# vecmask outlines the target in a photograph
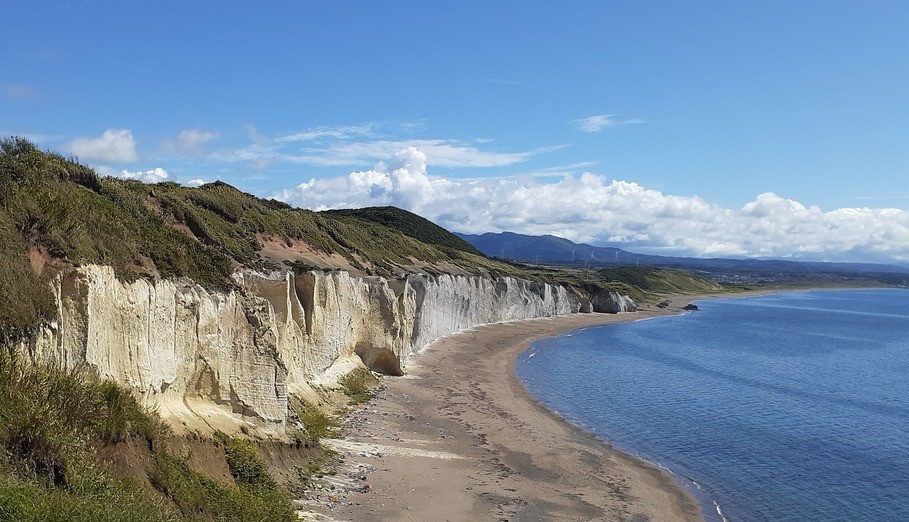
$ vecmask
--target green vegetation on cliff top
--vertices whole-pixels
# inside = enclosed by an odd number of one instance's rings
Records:
[[[210,289],[232,288],[231,274],[240,266],[261,270],[347,267],[360,273],[392,276],[414,271],[510,275],[556,284],[621,291],[639,300],[647,292],[678,291],[714,291],[705,281],[683,280],[682,272],[630,267],[602,272],[554,269],[490,259],[450,232],[412,213],[392,207],[316,212],[253,196],[218,181],[194,189],[173,183],[149,184],[97,175],[93,170],[59,154],[42,151],[25,139],[13,138],[0,141],[0,262],[6,269],[0,276],[0,340],[19,338],[55,314],[55,302],[48,281],[60,268],[85,264],[110,264],[121,279],[132,280],[141,277],[186,277]]]
[[[419,216],[395,207],[385,206],[387,207],[374,207],[359,209],[352,209],[330,210],[323,213],[328,215],[347,216],[378,223],[399,231],[422,242],[443,248],[452,249],[480,256],[484,255],[474,247],[464,240],[445,229]]]
[[[651,295],[682,294],[702,294],[722,292],[728,289],[714,281],[691,273],[684,270],[652,267],[646,266],[628,266],[609,269],[602,269],[597,271],[597,276],[604,282],[625,285],[628,295],[637,300],[645,300]]]
[[[292,207],[280,202],[257,198],[218,181],[194,189],[173,183],[148,184],[97,175],[93,170],[58,154],[42,151],[26,140],[13,138],[0,141],[0,260],[6,271],[0,278],[0,334],[14,338],[54,313],[54,301],[47,284],[47,264],[104,264],[113,266],[119,278],[130,280],[141,276],[186,277],[208,288],[230,288],[232,272],[240,265],[262,270],[315,265],[292,258],[285,259],[262,252],[265,244],[305,249],[318,259],[331,257],[367,274],[396,275],[418,266],[424,271],[505,272],[510,267],[487,258],[451,233],[409,212],[389,207],[359,211],[317,212]]]

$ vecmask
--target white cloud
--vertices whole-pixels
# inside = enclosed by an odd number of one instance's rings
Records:
[[[136,180],[148,183],[158,183],[168,181],[175,181],[165,169],[159,167],[144,171],[129,171],[125,169],[115,173],[109,174],[111,175],[125,179]]]
[[[323,166],[350,166],[368,164],[393,156],[397,151],[413,147],[423,152],[435,167],[503,167],[523,162],[536,155],[560,149],[565,146],[543,147],[528,151],[516,152],[499,152],[480,149],[474,145],[456,140],[436,139],[353,141],[334,141],[319,147],[306,147],[290,152],[284,150],[289,138],[300,141],[304,138],[297,134],[267,143],[255,143],[241,149],[216,151],[211,157],[216,160],[232,162],[241,161],[256,164],[287,163]],[[311,131],[306,136],[312,136],[315,131]]]
[[[29,86],[17,84],[7,84],[3,86],[2,91],[5,97],[15,101],[37,101],[42,98],[41,93],[36,89]]]
[[[341,126],[322,126],[312,129],[277,138],[275,142],[282,143],[287,143],[311,141],[322,139],[348,139],[354,137],[358,137],[371,135],[375,127],[375,124],[361,124],[363,125]]]
[[[193,156],[202,156],[207,153],[206,144],[211,141],[216,140],[220,135],[216,132],[194,129],[185,129],[180,132],[177,138],[170,138],[165,140],[162,144],[162,150],[167,153],[173,154]]]
[[[605,128],[621,125],[632,124],[638,124],[643,123],[643,120],[637,119],[619,120],[615,120],[616,115],[612,114],[613,115],[595,115],[576,120],[575,121],[579,126],[582,131],[590,133],[595,133],[600,131]]]
[[[897,209],[844,208],[827,212],[772,193],[761,194],[738,210],[706,203],[701,197],[668,195],[632,182],[610,179],[587,172],[577,175],[566,175],[553,182],[542,182],[531,176],[512,178],[461,180],[429,175],[426,166],[433,158],[413,146],[398,151],[389,163],[379,162],[373,169],[328,179],[314,179],[274,196],[295,205],[315,209],[391,205],[411,210],[450,229],[470,233],[509,231],[530,234],[552,234],[594,244],[619,243],[633,250],[700,256],[756,256],[843,260],[909,260],[909,212]]]
[[[76,138],[63,147],[81,160],[121,163],[135,162],[139,159],[136,150],[136,142],[133,137],[131,130],[125,129],[108,129],[99,137]]]
[[[177,182],[185,186],[192,187],[197,187],[209,183],[203,179],[199,178],[186,181],[180,181],[163,168],[157,167],[153,169],[133,171],[123,169],[119,171],[106,166],[99,166],[94,169],[103,176],[117,177],[124,179],[135,180],[148,183]]]
[[[423,152],[433,165],[440,167],[501,167],[523,162],[534,155],[551,149],[540,149],[522,152],[497,152],[484,150],[453,140],[423,139],[402,141],[394,140],[385,140],[366,142],[339,142],[330,144],[327,148],[305,150],[303,155],[285,157],[289,161],[302,163],[332,166],[354,165],[373,162],[379,159],[390,157],[397,151],[413,147]]]

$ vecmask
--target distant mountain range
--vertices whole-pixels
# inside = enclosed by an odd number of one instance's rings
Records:
[[[661,256],[632,253],[618,248],[595,246],[575,243],[567,239],[551,235],[535,236],[504,232],[476,235],[455,233],[460,237],[488,256],[519,261],[581,266],[588,264],[592,266],[609,266],[640,265],[679,268],[695,271],[719,274],[744,273],[761,274],[786,273],[791,274],[829,273],[843,273],[909,274],[909,267],[892,264],[819,262],[760,259],[700,258]]]

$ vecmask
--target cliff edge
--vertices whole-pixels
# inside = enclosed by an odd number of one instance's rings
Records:
[[[191,188],[172,183],[147,184],[101,176],[73,160],[40,150],[26,140],[14,138],[0,142],[0,256],[7,270],[0,278],[0,340],[40,360],[52,360],[67,370],[78,370],[125,385],[178,430],[234,433],[241,428],[280,438],[291,432],[290,395],[304,396],[358,366],[393,375],[403,374],[409,357],[441,337],[482,324],[593,311],[614,312],[634,310],[632,299],[606,288],[580,284],[555,271],[537,271],[488,258],[456,236],[417,215],[391,207],[325,212],[314,212],[255,197],[220,182]]]

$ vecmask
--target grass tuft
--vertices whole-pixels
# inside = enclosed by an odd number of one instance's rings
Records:
[[[365,403],[375,397],[376,391],[381,385],[381,382],[375,374],[367,368],[363,367],[358,367],[353,370],[342,377],[338,381],[344,392],[349,398],[351,404]]]
[[[339,418],[325,413],[315,405],[295,395],[291,395],[290,404],[292,411],[299,423],[293,436],[295,443],[298,447],[311,448],[316,448],[320,446],[320,439],[327,438],[338,438],[340,425]]]
[[[277,486],[273,478],[268,474],[264,463],[254,443],[248,440],[233,438],[224,447],[228,464],[235,481],[243,487],[264,491],[276,490]]]

